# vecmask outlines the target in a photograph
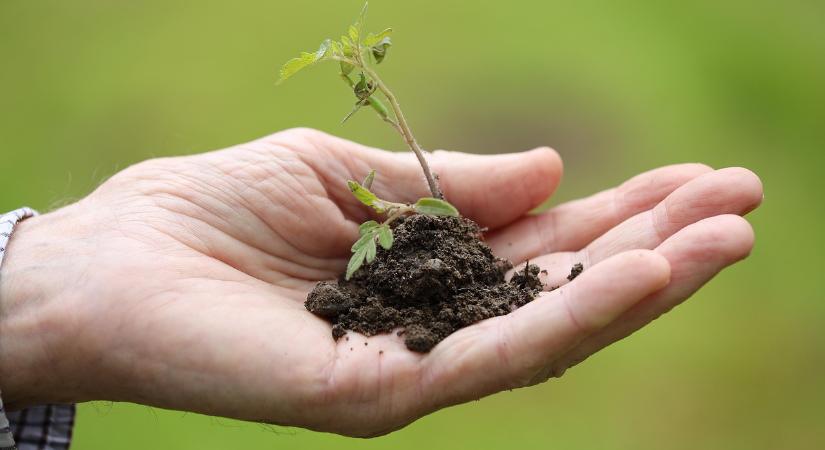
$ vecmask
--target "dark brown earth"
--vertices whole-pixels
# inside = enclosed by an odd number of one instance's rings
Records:
[[[394,241],[390,251],[380,248],[374,261],[358,270],[350,280],[327,281],[318,283],[309,295],[305,304],[308,310],[331,321],[333,338],[338,339],[350,330],[370,336],[400,328],[407,347],[412,351],[426,352],[456,330],[487,318],[506,314],[534,299],[542,289],[538,266],[530,264],[506,282],[505,274],[513,265],[508,261],[495,257],[490,249],[482,240],[482,231],[478,225],[466,218],[414,215],[397,220],[393,225]]]

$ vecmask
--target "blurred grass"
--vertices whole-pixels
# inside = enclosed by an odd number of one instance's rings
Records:
[[[80,406],[74,449],[367,448],[459,448],[810,449],[824,446],[825,290],[815,273],[821,267],[825,147],[825,4],[818,2],[682,2],[630,1],[388,2],[373,0],[368,22],[372,29],[393,25],[396,42],[383,68],[424,146],[476,152],[517,151],[542,144],[556,147],[565,158],[567,175],[555,203],[611,186],[640,171],[672,162],[699,161],[718,167],[741,164],[757,172],[765,183],[766,201],[750,218],[757,232],[757,245],[749,261],[729,270],[671,315],[586,362],[561,380],[436,413],[391,436],[365,441],[122,404],[95,403]],[[402,149],[400,140],[369,114],[358,115],[344,127],[338,124],[353,100],[334,76],[334,67],[319,67],[276,89],[273,84],[278,63],[342,30],[356,16],[361,0],[305,2],[244,1],[230,2],[140,1],[0,1],[0,170],[17,172],[21,177],[0,179],[0,210],[27,204],[44,211],[83,196],[109,175],[130,164],[154,156],[193,153],[226,146],[292,126],[312,126],[378,147]]]

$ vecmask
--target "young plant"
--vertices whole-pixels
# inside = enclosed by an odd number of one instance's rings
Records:
[[[299,57],[287,61],[280,70],[279,84],[303,69],[322,61],[338,61],[340,70],[339,77],[345,81],[355,95],[356,101],[352,109],[344,118],[343,123],[363,107],[369,105],[381,119],[396,130],[416,156],[422,168],[432,196],[420,199],[412,204],[396,203],[378,198],[370,189],[376,171],[372,170],[362,184],[348,179],[348,186],[358,200],[387,217],[382,223],[371,220],[360,225],[360,237],[352,247],[353,254],[348,265],[346,275],[347,281],[365,263],[371,263],[377,255],[377,244],[389,251],[393,242],[393,234],[390,225],[396,219],[406,214],[425,214],[447,216],[459,216],[457,209],[444,200],[437,179],[432,173],[424,155],[424,151],[417,142],[394,94],[373,69],[372,64],[378,65],[384,61],[392,44],[391,37],[392,29],[388,28],[378,33],[364,34],[363,30],[367,8],[365,4],[356,22],[348,27],[347,33],[338,40],[325,39],[316,52],[302,52]],[[391,106],[389,110],[380,96]],[[357,81],[353,79],[352,75],[357,75]]]

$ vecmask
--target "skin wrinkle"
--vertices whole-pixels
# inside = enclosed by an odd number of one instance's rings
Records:
[[[277,267],[278,271],[277,275],[282,276],[286,275],[298,278],[308,275],[301,272],[306,269],[319,270],[305,265],[298,266],[283,259],[275,256],[264,250],[254,246],[243,240],[231,235],[207,222],[203,220],[195,214],[190,214],[179,208],[170,208],[162,204],[158,204],[158,206],[174,213],[183,215],[221,233],[247,247],[255,250],[266,257],[276,258],[279,264],[269,267]],[[191,201],[174,193],[168,193],[170,200],[181,200],[194,207],[203,209],[203,205],[199,203]],[[320,271],[316,273],[310,273],[306,279],[312,279],[316,276],[321,276],[328,277],[331,270],[337,270],[337,266],[333,269]],[[215,256],[217,253],[209,248],[201,249],[194,248],[192,249],[207,256]],[[221,261],[236,269],[240,266],[233,261],[229,261],[224,258],[217,258]],[[300,256],[300,253],[293,247],[293,253]],[[209,211],[209,209],[204,209],[207,213],[216,214]],[[313,258],[312,261],[324,262]],[[190,230],[190,235],[195,236]],[[258,218],[263,223],[262,218]],[[197,239],[202,241],[202,237]]]
[[[367,213],[350,195],[343,183],[327,186],[337,175],[360,171],[352,163],[379,169],[376,192],[410,196],[425,188],[417,163],[406,155],[391,155],[316,133],[307,138],[291,132],[257,145],[259,153],[235,149],[211,156],[192,156],[150,164],[126,174],[94,195],[94,208],[128,211],[117,226],[135,234],[132,239],[106,237],[113,250],[101,256],[100,265],[118,266],[117,284],[100,285],[110,278],[102,273],[75,299],[60,297],[70,302],[62,307],[97,319],[72,324],[66,351],[95,369],[84,377],[60,367],[68,385],[83,377],[90,393],[100,395],[100,384],[106,384],[107,398],[138,399],[151,405],[281,423],[361,436],[376,435],[396,429],[440,407],[474,399],[528,379],[527,375],[541,378],[559,362],[557,355],[569,346],[552,336],[552,330],[569,320],[558,307],[528,330],[529,310],[510,318],[525,321],[525,332],[547,331],[548,335],[497,336],[508,341],[510,363],[504,368],[496,347],[494,324],[480,324],[457,332],[426,355],[411,357],[398,337],[372,336],[366,348],[360,335],[354,353],[345,344],[334,363],[329,360],[336,348],[327,323],[303,310],[300,296],[312,287],[312,281],[290,278],[280,281],[278,289],[178,243],[204,224],[151,205],[139,191],[151,188],[141,178],[167,180],[168,174],[184,170],[201,182],[185,182],[181,188],[204,192],[219,191],[206,207],[217,213],[225,213],[227,203],[236,207],[228,213],[234,216],[243,211],[239,197],[257,208],[262,217],[295,221],[295,217],[268,207],[262,196],[289,207],[279,200],[295,193],[278,185],[299,183],[311,192],[330,190],[328,203],[318,204],[322,209],[340,199],[334,214],[312,215],[308,223],[324,222],[335,216],[346,219],[307,230],[306,240],[347,239],[355,235],[355,224],[348,218]],[[494,198],[509,193],[519,198],[545,168],[510,160],[491,160],[452,153],[430,157],[436,172],[445,167],[453,189],[466,210],[494,208],[518,218],[524,197],[515,204]],[[568,204],[552,229],[555,246],[590,241],[612,227],[606,198]],[[230,233],[244,237],[257,222],[248,211],[235,223],[225,224],[208,212],[176,199],[178,209],[215,224],[199,235],[214,249],[232,242],[232,253],[251,265],[249,270],[267,271],[266,264],[254,250],[238,245],[232,235],[214,229],[232,226]],[[52,216],[76,246],[69,249],[59,241],[53,242],[66,254],[84,254],[94,246],[72,238],[88,232]],[[501,236],[521,249],[535,244],[534,223],[511,227],[515,234]],[[171,304],[163,296],[143,309],[138,307],[159,284],[180,279],[171,295],[182,297]],[[319,172],[312,178],[296,172],[294,177],[268,175],[279,167],[304,171],[296,161],[307,159],[306,170]],[[578,287],[590,289],[595,297],[611,291],[592,276],[577,280]],[[675,170],[656,175],[656,183],[678,187],[686,176]],[[642,204],[644,190],[657,186],[648,179],[628,193],[625,203]],[[317,390],[328,382],[326,370],[332,370],[331,401],[320,405]],[[86,346],[97,345],[95,352],[80,347],[70,334],[80,329],[88,330]],[[602,307],[583,289],[577,298],[600,316]],[[162,230],[153,241],[148,228],[135,226],[147,216]],[[290,143],[290,148],[279,148],[284,161],[266,157],[273,146],[270,142]],[[118,315],[124,325],[116,330],[118,319],[103,328],[94,324],[106,315]],[[203,169],[210,166],[248,172],[245,178]],[[106,353],[108,342],[139,348],[114,354]],[[258,230],[263,241],[252,241],[259,250],[269,248],[269,233]],[[731,199],[743,193],[736,183],[722,187]],[[142,264],[154,268],[158,277],[140,278]],[[662,302],[679,302],[682,294],[674,289]],[[611,275],[633,274],[630,267],[620,266]],[[714,215],[716,204],[697,212],[703,215]],[[153,316],[133,321],[137,309]],[[270,225],[283,233],[289,225],[275,222]],[[188,347],[182,362],[173,350]],[[522,367],[550,366],[528,374]],[[729,173],[720,175],[743,181],[743,174]],[[292,263],[307,255],[283,255]],[[119,342],[111,337],[116,333],[129,333]],[[82,209],[72,204],[66,212],[76,214]],[[324,258],[332,267],[344,259]],[[305,198],[308,208],[317,204],[316,198]],[[502,168],[486,178],[487,167]],[[662,186],[647,199],[664,195]],[[355,160],[338,162],[346,152]],[[532,197],[547,189],[534,186]],[[136,355],[145,358],[149,364],[134,361]],[[37,232],[40,239],[49,237],[49,232]],[[105,220],[100,226],[109,228],[113,221]],[[224,282],[245,276],[248,281]],[[622,305],[636,301],[625,296]],[[486,211],[471,211],[483,218]],[[156,385],[144,387],[147,378]],[[208,177],[223,178],[213,184]],[[128,253],[129,259],[113,259]],[[174,369],[179,364],[190,371]]]
[[[198,198],[211,198],[216,200],[223,204],[228,210],[238,212],[234,202],[230,199],[225,199],[220,195],[214,195],[214,194],[234,192],[233,186],[227,182],[225,188],[215,191],[210,184],[201,181],[198,176],[188,177],[192,182],[201,187],[200,191],[201,197],[193,196],[190,198],[184,198],[178,191],[171,194],[188,201],[188,203],[205,211],[214,217],[218,217],[224,226],[216,228],[213,224],[203,221],[209,227],[215,228],[223,233],[236,240],[244,242],[244,240],[228,231],[234,226],[228,221],[227,217],[231,217],[231,214],[224,214],[213,209],[208,202],[200,202],[195,200]],[[261,225],[266,226],[266,223],[257,215],[255,211],[245,207],[245,211],[252,214],[258,221]],[[249,235],[256,236],[256,233],[245,233]],[[232,194],[222,194],[226,196]],[[185,189],[180,191],[185,192]]]
[[[360,220],[367,216],[367,210],[359,203],[354,201],[348,188],[343,192],[346,185],[343,181],[348,178],[355,178],[347,167],[341,163],[339,155],[329,149],[316,147],[314,154],[307,154],[302,151],[297,151],[296,155],[320,177],[325,193],[330,197],[337,208],[347,213],[346,216]],[[352,223],[353,235],[355,234],[356,224],[350,219]],[[343,157],[352,157],[348,151]],[[318,158],[320,152],[324,157]],[[335,177],[335,182],[330,178]]]
[[[276,280],[280,277],[290,277],[310,281],[323,277],[327,277],[331,272],[328,270],[321,270],[297,264],[273,255],[246,242],[238,240],[238,243],[248,249],[252,250],[263,259],[264,263],[272,272]],[[245,270],[240,269],[246,266],[225,258],[218,257],[221,253],[212,251],[203,254],[214,258],[246,275],[253,275]],[[187,216],[191,219],[209,225],[197,217]],[[271,278],[266,280],[256,277],[262,281],[271,282],[275,282]]]
[[[556,232],[556,225],[557,219],[556,214],[551,213],[547,213],[541,216],[545,220],[540,220],[537,218],[528,219],[533,226],[533,234],[538,237],[539,245],[538,250],[530,253],[529,252],[527,257],[523,258],[525,261],[533,257],[543,254],[552,252],[557,233]],[[551,234],[548,238],[548,230]],[[543,222],[550,222],[548,223],[541,223]]]
[[[726,264],[746,258],[753,244],[753,230],[745,220],[737,216],[724,215],[702,220],[681,230],[681,234],[690,233],[691,239],[682,241],[675,249],[677,236],[672,237],[662,245],[670,248],[669,252],[677,252],[680,257],[672,259],[671,285],[643,299],[623,314],[617,323],[636,323],[636,326],[641,326],[660,317],[678,305],[681,299],[685,298],[697,290],[699,286],[719,272]],[[604,331],[605,335],[595,335],[584,342],[585,350],[575,349],[560,359],[565,367],[572,367],[585,360],[588,356],[606,345],[626,335],[622,332],[618,333],[611,327]],[[724,227],[720,222],[734,220],[739,225]],[[707,229],[712,234],[703,234],[696,232],[698,226]],[[609,341],[605,341],[605,336],[613,336]],[[684,286],[678,290],[673,286]],[[705,221],[716,222],[711,225]],[[737,227],[744,228],[734,232]],[[674,298],[678,301],[667,301]]]

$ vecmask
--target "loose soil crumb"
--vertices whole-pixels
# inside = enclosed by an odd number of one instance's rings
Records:
[[[397,220],[393,226],[394,242],[390,250],[379,249],[374,262],[364,266],[348,281],[343,280],[319,282],[309,295],[305,304],[308,310],[331,321],[333,338],[338,339],[351,330],[370,336],[402,328],[397,334],[404,337],[406,346],[413,351],[426,352],[456,330],[487,318],[506,314],[534,299],[542,289],[538,266],[529,264],[506,282],[505,273],[513,267],[509,261],[495,257],[489,247],[481,239],[482,228],[467,218],[415,215]]]
[[[572,281],[579,275],[583,272],[583,267],[582,263],[577,263],[572,267],[571,272],[567,277],[568,281]]]

